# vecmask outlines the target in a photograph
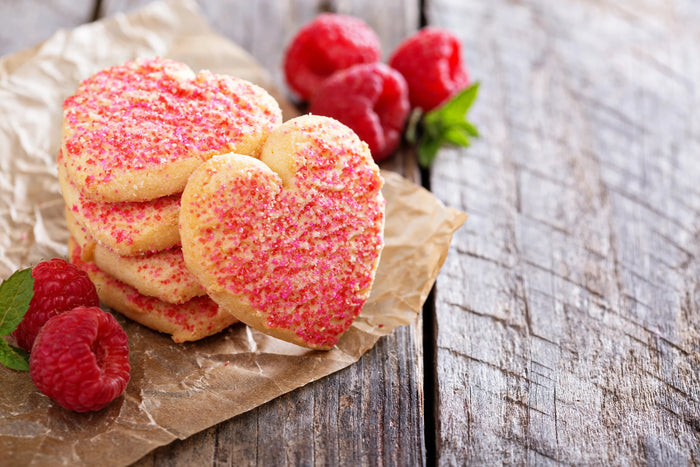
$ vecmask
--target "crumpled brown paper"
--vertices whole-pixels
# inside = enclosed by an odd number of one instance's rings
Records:
[[[427,191],[387,171],[384,192],[387,202],[385,244],[371,296],[356,322],[331,352],[310,351],[269,337],[239,324],[220,334],[195,343],[175,344],[169,338],[118,316],[130,338],[132,377],[125,395],[98,413],[78,414],[60,408],[36,390],[27,373],[16,372],[0,366],[0,465],[60,465],[97,464],[123,465],[135,461],[157,447],[188,436],[352,364],[380,338],[399,326],[414,322],[445,258],[453,232],[466,220],[466,214],[444,206]],[[68,235],[63,218],[63,203],[56,178],[55,155],[59,147],[62,101],[75,90],[79,81],[101,68],[139,57],[159,55],[183,61],[196,70],[204,68],[249,79],[274,92],[267,74],[241,49],[210,30],[192,1],[153,4],[127,16],[119,16],[59,33],[37,47],[0,59],[0,232],[0,278],[6,278],[15,270],[54,256],[65,256]],[[277,94],[288,118],[295,110]]]

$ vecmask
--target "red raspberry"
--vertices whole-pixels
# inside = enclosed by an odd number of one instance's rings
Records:
[[[95,411],[104,407],[123,393],[130,378],[129,352],[127,335],[113,316],[97,307],[78,307],[62,314],[54,316],[48,320],[38,335],[30,357],[30,375],[36,387],[43,393],[65,408],[78,412]]]
[[[336,71],[358,64],[376,62],[381,58],[380,42],[374,31],[360,19],[340,14],[325,13],[318,15],[315,19],[299,30],[292,40],[286,52],[284,62],[284,72],[289,86],[304,100],[309,100],[324,79]]]
[[[356,65],[336,73],[325,80],[314,96],[309,109],[311,113],[335,118],[355,131],[360,138],[367,143],[375,160],[379,161],[391,155],[399,144],[406,119],[410,110],[407,85],[401,74],[382,63],[376,63]]]
[[[12,334],[15,338],[19,347],[29,352],[39,331],[49,318],[79,306],[99,306],[99,299],[94,285],[90,280],[86,272],[63,259],[54,258],[38,263],[32,270],[34,295],[31,300],[29,307],[23,319]]]
[[[426,112],[440,105],[455,94],[468,86],[469,80],[466,66],[462,59],[460,42],[451,32],[438,28],[426,27],[404,40],[396,49],[389,60],[389,64],[403,75],[408,84],[410,99],[412,107],[420,107]]]

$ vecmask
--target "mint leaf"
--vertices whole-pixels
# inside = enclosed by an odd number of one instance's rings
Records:
[[[9,344],[2,338],[0,338],[0,362],[9,368],[20,371],[29,371],[29,355],[24,350]]]
[[[465,115],[471,107],[478,95],[479,83],[477,82],[462,91],[440,107],[430,112],[426,117],[428,119],[439,117],[445,124],[449,125],[461,122],[465,120]]]
[[[9,335],[15,330],[24,317],[34,293],[33,288],[34,281],[31,267],[14,273],[0,284],[0,336]],[[29,356],[24,350],[9,344],[4,338],[0,337],[0,363],[14,370],[29,371]]]
[[[479,132],[477,128],[471,123],[469,121],[463,120],[459,125],[455,125],[457,126],[468,133],[470,136],[475,137],[480,137]]]
[[[443,144],[443,140],[439,138],[431,137],[427,135],[424,135],[419,144],[417,152],[418,162],[420,166],[428,168],[435,158],[439,149]]]
[[[466,132],[463,128],[457,126],[453,126],[446,130],[444,136],[444,140],[449,143],[460,146],[465,146],[465,147],[470,145],[470,134]]]
[[[479,83],[477,82],[462,91],[440,107],[423,115],[421,128],[422,132],[418,148],[418,163],[426,169],[433,161],[440,147],[446,144],[461,146],[469,146],[471,138],[480,136],[477,128],[466,119],[466,114],[478,96]],[[409,142],[414,139],[416,131],[413,126],[409,126],[411,134],[407,135]]]
[[[0,284],[0,336],[8,335],[14,331],[23,318],[29,306],[29,304],[34,293],[33,288],[34,281],[31,268],[17,271]]]

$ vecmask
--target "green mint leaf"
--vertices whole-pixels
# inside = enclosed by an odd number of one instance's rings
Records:
[[[419,165],[424,168],[428,168],[432,163],[435,158],[440,147],[442,146],[443,142],[440,138],[432,138],[424,135],[418,146],[417,155]]]
[[[465,147],[470,145],[470,134],[465,131],[462,127],[454,126],[447,129],[444,134],[444,140],[449,143],[459,146],[463,146]]]
[[[471,123],[469,121],[463,120],[464,121],[460,122],[459,127],[466,131],[470,136],[475,137],[480,137],[479,132],[477,128]]]
[[[29,306],[29,304],[34,293],[33,288],[33,280],[31,267],[14,273],[0,284],[0,336],[8,335],[14,331],[23,318]]]
[[[478,95],[479,83],[478,81],[460,92],[440,107],[432,110],[423,116],[420,129],[422,133],[418,147],[418,163],[425,168],[429,167],[435,158],[440,147],[445,144],[460,146],[470,146],[471,138],[479,136],[478,129],[466,119],[467,112],[473,104]],[[416,136],[417,130],[414,125],[409,127],[411,134],[406,137],[410,143]]]
[[[445,112],[454,112],[459,114],[462,116],[471,108],[477,97],[480,84],[479,82],[475,82],[452,98],[445,106]]]
[[[480,83],[477,82],[458,93],[447,102],[441,106],[428,112],[425,117],[426,123],[432,125],[438,122],[445,126],[450,126],[454,124],[458,124],[465,120],[466,113],[468,112],[477,97]]]
[[[0,338],[0,363],[9,368],[20,371],[29,371],[29,355],[24,350],[9,344],[2,338]]]

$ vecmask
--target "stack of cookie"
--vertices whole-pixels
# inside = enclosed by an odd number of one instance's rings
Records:
[[[176,342],[196,340],[218,332],[237,320],[213,302],[185,266],[181,249],[178,221],[181,194],[191,173],[211,156],[233,152],[258,157],[260,148],[270,132],[281,123],[281,112],[277,103],[266,91],[246,81],[204,71],[196,74],[185,65],[165,59],[154,58],[130,62],[101,71],[81,83],[75,94],[65,100],[62,147],[57,159],[59,181],[66,206],[66,218],[70,234],[69,250],[71,259],[86,270],[97,287],[101,300],[108,306],[153,329],[170,334]]]

